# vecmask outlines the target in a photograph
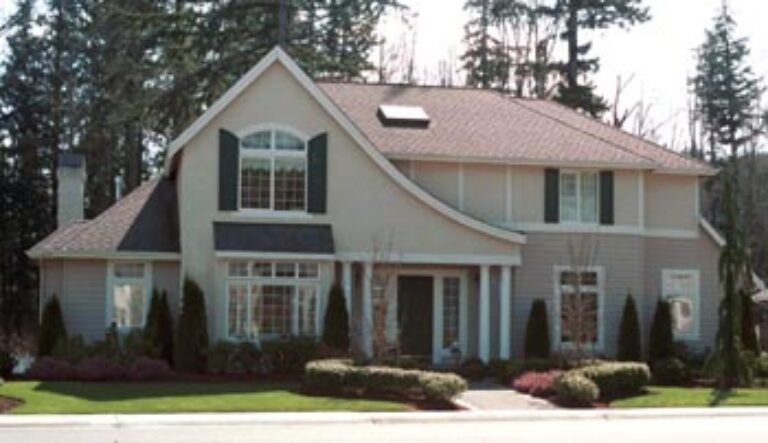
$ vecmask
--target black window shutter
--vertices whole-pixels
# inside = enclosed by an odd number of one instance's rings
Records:
[[[604,225],[614,225],[614,171],[600,171],[600,223]]]
[[[238,194],[239,164],[239,140],[236,135],[224,129],[220,129],[219,134],[219,210],[224,211],[235,211],[239,208],[237,200]]]
[[[323,133],[311,139],[308,144],[308,188],[307,211],[310,213],[325,213],[327,202],[327,133]]]
[[[545,223],[559,223],[559,185],[559,169],[545,169],[545,209],[544,219]]]

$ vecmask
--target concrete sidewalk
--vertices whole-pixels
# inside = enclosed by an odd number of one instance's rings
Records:
[[[486,382],[479,383],[471,383],[468,390],[463,393],[453,401],[456,405],[470,411],[494,411],[527,410],[558,409],[556,406],[545,400],[517,392],[509,388],[496,383]]]
[[[571,420],[614,420],[696,418],[768,418],[768,408],[763,407],[727,408],[665,408],[643,409],[544,410],[488,411],[416,412],[392,413],[327,412],[309,413],[204,413],[182,414],[115,414],[81,415],[0,415],[0,429],[19,428],[66,428],[99,427],[117,428],[151,426],[184,426],[189,425],[204,426],[271,425],[277,426],[298,425],[406,424],[454,423],[469,422],[477,423],[554,421]]]

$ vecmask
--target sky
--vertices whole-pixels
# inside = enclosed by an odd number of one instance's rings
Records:
[[[622,102],[629,106],[641,99],[651,105],[650,117],[656,125],[660,125],[658,141],[676,148],[682,147],[686,134],[686,83],[694,68],[693,50],[703,41],[705,29],[711,26],[713,17],[717,13],[721,0],[645,0],[645,4],[651,8],[652,20],[627,30],[612,29],[587,36],[593,39],[593,54],[601,59],[601,69],[593,78],[600,94],[612,101],[619,76],[624,80],[633,77],[622,97]],[[440,60],[458,57],[462,51],[463,27],[468,17],[462,7],[466,0],[401,0],[415,15],[415,71],[417,76],[435,78]],[[748,38],[752,49],[751,60],[755,72],[768,80],[768,27],[765,20],[768,15],[768,0],[730,0],[732,13],[737,22],[737,34]],[[381,24],[380,31],[390,42],[402,38],[405,29],[399,20],[390,19]],[[13,10],[13,0],[0,0],[0,18],[5,18]]]
[[[703,42],[705,30],[711,26],[713,18],[719,9],[722,0],[644,0],[653,15],[650,21],[627,30],[611,29],[593,34],[593,55],[600,57],[601,69],[593,78],[600,94],[609,99],[613,99],[618,77],[633,79],[626,88],[621,101],[629,106],[642,98],[645,103],[651,104],[650,115],[656,125],[660,125],[658,141],[676,148],[682,147],[686,134],[687,78],[693,73],[695,65],[693,50]],[[463,26],[467,18],[463,8],[464,0],[404,0],[411,11],[418,14],[415,25],[416,33],[415,50],[416,72],[435,71],[440,60],[462,52]],[[758,75],[768,78],[768,27],[765,20],[768,15],[768,0],[730,0],[730,6],[737,25],[737,35],[748,38],[752,50],[751,59],[753,68]],[[383,33],[389,38],[396,38],[405,28],[391,20],[383,25]]]

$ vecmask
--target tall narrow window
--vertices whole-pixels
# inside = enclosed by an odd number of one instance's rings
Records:
[[[247,284],[232,284],[229,286],[228,301],[228,335],[233,338],[242,339],[247,337],[248,317],[247,306],[248,288]]]
[[[145,263],[136,262],[126,263],[115,263],[112,268],[111,309],[111,318],[108,323],[113,323],[120,329],[144,327],[146,302],[150,290],[147,277],[148,273]]]
[[[598,346],[600,341],[600,319],[599,314],[602,290],[598,270],[583,270],[579,272],[568,269],[557,270],[558,288],[557,294],[560,317],[559,327],[561,344],[574,344],[578,342],[583,345],[594,347]]]
[[[460,279],[456,277],[447,277],[443,279],[443,349],[451,349],[459,346],[460,316]]]
[[[560,207],[561,221],[573,223],[583,223],[592,224],[597,223],[598,219],[599,203],[598,204],[599,188],[598,174],[594,172],[562,172],[560,176]]]
[[[240,207],[244,209],[253,209],[283,211],[306,211],[307,173],[306,142],[292,134],[281,130],[265,130],[248,135],[241,140],[240,191]]]
[[[663,297],[669,302],[673,321],[673,332],[677,338],[697,338],[699,331],[699,309],[700,295],[698,270],[668,270],[662,270],[662,289]]]

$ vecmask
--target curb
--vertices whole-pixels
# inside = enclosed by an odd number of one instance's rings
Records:
[[[324,413],[269,413],[167,414],[135,415],[131,414],[67,415],[0,416],[0,428],[63,428],[96,427],[118,428],[150,426],[197,426],[236,425],[283,426],[287,425],[406,424],[460,422],[484,423],[489,422],[549,421],[578,420],[639,420],[646,419],[768,417],[768,408],[740,408],[716,409],[704,408],[609,410],[565,410],[489,411],[361,413],[334,412]]]

